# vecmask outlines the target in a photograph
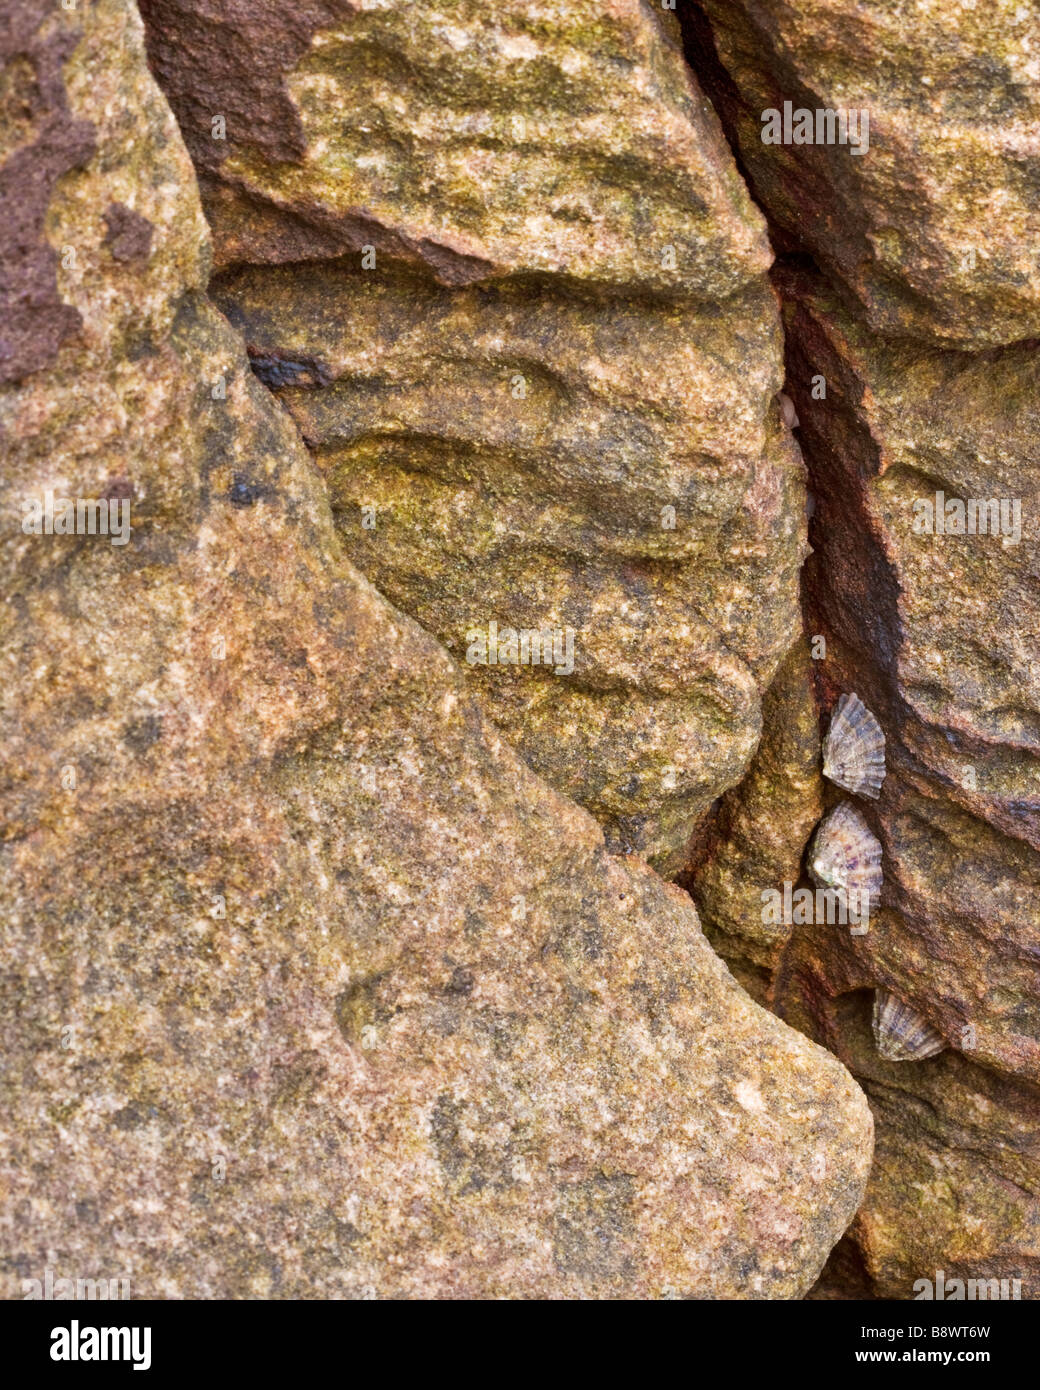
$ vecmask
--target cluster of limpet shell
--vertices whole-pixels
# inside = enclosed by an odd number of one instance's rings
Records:
[[[881,845],[852,801],[843,800],[819,823],[809,853],[809,874],[818,885],[844,892],[850,899],[855,895],[860,901],[877,902],[883,883]],[[885,736],[875,716],[854,692],[839,697],[823,747],[823,771],[826,778],[854,795],[878,799],[885,774]],[[880,989],[875,992],[873,1031],[879,1055],[888,1061],[915,1061],[932,1056],[946,1048],[945,1041],[916,1009],[889,991]]]
[[[842,800],[820,823],[811,842],[808,862],[809,874],[819,886],[836,890],[869,903],[877,902],[883,883],[881,845],[852,801]],[[823,747],[823,772],[828,779],[852,794],[877,800],[885,775],[885,736],[876,718],[854,692],[839,697]],[[946,1049],[946,1041],[917,1009],[889,990],[877,988],[874,998],[872,1025],[878,1055],[891,1062],[919,1061],[931,1057]]]
[[[862,896],[868,892],[872,901],[877,901],[882,885],[881,846],[861,814],[847,799],[828,814],[815,833],[809,857],[809,872],[818,885]],[[823,747],[824,776],[849,792],[877,799],[885,774],[885,737],[876,718],[855,693],[840,696]]]

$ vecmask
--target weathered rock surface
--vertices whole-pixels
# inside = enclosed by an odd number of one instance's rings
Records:
[[[249,370],[242,342],[200,292],[207,254],[195,188],[170,113],[146,76],[138,17],[120,0],[68,14],[42,2],[23,6],[11,64],[41,35],[69,57],[32,116],[90,125],[94,153],[49,187],[45,242],[74,250],[54,301],[79,313],[41,319],[41,339],[3,395],[3,825],[0,849],[5,1139],[0,1224],[3,1289],[14,1296],[43,1272],[128,1276],[134,1296],[798,1296],[857,1207],[869,1161],[871,1118],[847,1072],[821,1049],[751,1003],[707,946],[688,900],[638,861],[610,857],[595,822],[536,778],[492,729],[443,648],[377,593],[344,559],[324,487],[291,422]],[[17,520],[44,491],[130,503],[131,537],[26,534]]]
[[[708,313],[627,301],[591,301],[511,286],[454,290],[353,268],[309,266],[242,271],[219,278],[216,300],[246,335],[256,368],[287,406],[327,480],[336,519],[349,556],[392,601],[437,635],[457,659],[497,724],[535,770],[598,817],[613,845],[645,854],[663,871],[681,868],[692,820],[740,778],[760,733],[759,697],[796,629],[804,528],[802,464],[772,398],[779,384],[780,343],[772,293],[764,285]],[[507,629],[558,633],[553,662],[495,665],[479,644],[497,622],[501,645]]]
[[[694,65],[730,130],[756,198],[791,244],[809,251],[859,300],[871,328],[892,336],[934,337],[948,344],[976,348],[1040,336],[1040,143],[1040,11],[1013,0],[958,5],[858,4],[848,0],[704,0],[688,17]],[[857,156],[849,144],[795,143],[794,111],[815,111],[867,111],[869,149]],[[789,143],[763,143],[763,112],[782,109],[791,102]],[[713,71],[710,49],[715,49],[725,71]],[[700,12],[710,17],[711,36],[696,18]]]
[[[789,264],[776,278],[783,301],[789,377],[815,507],[805,579],[807,633],[826,638],[826,658],[814,664],[824,720],[842,692],[856,690],[880,719],[887,739],[888,772],[879,801],[857,804],[883,845],[884,896],[864,936],[835,925],[797,926],[770,961],[746,934],[727,894],[720,913],[707,890],[730,869],[735,847],[725,839],[697,874],[718,946],[785,1018],[838,1053],[864,1083],[878,1126],[877,1158],[864,1204],[818,1292],[824,1296],[909,1297],[918,1278],[1020,1278],[1024,1298],[1036,1298],[1040,1181],[1035,1133],[1040,1115],[1040,909],[1040,708],[1037,436],[1039,264],[1036,259],[1037,19],[1033,9],[1000,3],[956,10],[811,0],[808,5],[706,2],[686,12],[687,46]],[[869,110],[870,153],[831,146],[763,144],[761,114],[789,100],[797,107]],[[909,1003],[948,1040],[948,1050],[925,1061],[893,1063],[880,1059],[870,1031],[871,992],[880,985]]]
[[[246,335],[257,371],[290,410],[327,480],[345,548],[366,575],[455,654],[500,728],[536,771],[599,818],[612,847],[639,852],[668,874],[683,867],[691,824],[742,776],[761,732],[760,700],[798,629],[797,572],[804,555],[801,459],[775,408],[783,352],[761,220],[742,187],[713,112],[688,77],[671,17],[652,17],[635,2],[485,6],[392,3],[371,11],[332,5],[260,26],[253,11],[192,0],[157,0],[145,6],[151,58],[181,120],[198,167],[223,274],[214,288],[220,305]],[[469,664],[473,637],[497,630],[572,633],[573,656],[536,665]],[[227,141],[211,139],[211,115],[227,113]]]
[[[391,0],[376,7],[335,0],[261,9],[233,0],[145,0],[150,61],[172,104],[201,177],[204,202],[214,228],[217,265],[324,258],[370,245],[427,267],[443,284],[458,285],[515,272],[558,275],[572,281],[723,300],[763,274],[771,261],[760,218],[747,197],[710,106],[690,82],[673,19],[651,17],[638,0],[507,0],[490,8],[478,0]],[[214,138],[213,119],[223,116],[225,139]]]
[[[0,384],[16,381],[34,371],[54,365],[60,347],[71,339],[100,353],[127,351],[131,336],[139,343],[170,325],[177,293],[185,287],[204,285],[211,261],[197,200],[183,198],[183,186],[192,182],[192,166],[170,120],[169,109],[140,64],[119,71],[110,63],[98,71],[62,68],[77,43],[81,15],[58,10],[42,23],[43,6],[22,0],[5,15],[0,44],[5,83],[0,99],[0,192],[5,212],[3,268],[0,280]],[[114,303],[104,278],[112,256],[134,262],[133,247],[150,226],[158,229],[155,244],[149,246],[147,277],[135,263],[121,285],[122,303]],[[93,100],[92,116],[110,102],[108,146],[102,171],[95,123],[78,110],[89,97]],[[120,32],[122,21],[107,13],[95,23]],[[67,194],[57,203],[54,196],[59,187]]]
[[[824,1296],[914,1299],[914,1282],[943,1270],[947,1279],[1021,1280],[1021,1299],[1035,1299],[1040,1271],[1040,1145],[1037,1140],[1040,1091],[1034,1083],[975,1063],[974,1058],[953,1049],[918,1063],[886,1062],[878,1056],[870,1026],[872,995],[855,987],[867,973],[855,968],[844,975],[835,946],[835,928],[797,929],[777,992],[785,1019],[824,1042],[853,1070],[869,1097],[878,1137],[867,1193],[847,1238],[833,1255],[818,1291]]]
[[[760,991],[785,1018],[837,1053],[863,1082],[879,1127],[878,1157],[852,1233],[865,1286],[874,1296],[907,1298],[918,1278],[1020,1278],[1024,1297],[1035,1297],[1040,1213],[1040,1067],[1038,856],[1040,669],[1030,634],[1038,630],[1036,411],[1039,353],[1030,345],[975,356],[879,339],[843,311],[836,296],[819,280],[792,274],[784,282],[789,349],[788,388],[794,398],[815,501],[806,584],[808,630],[826,638],[826,659],[815,664],[825,712],[843,691],[857,690],[880,719],[886,735],[888,772],[878,802],[858,804],[883,846],[885,890],[864,936],[837,925],[794,928],[780,955],[767,962],[734,911],[740,895],[722,895],[721,947],[743,980],[766,964]],[[946,1052],[925,1062],[885,1063],[878,1055],[869,1029],[871,990],[890,989],[917,1008],[950,1044]],[[926,534],[921,529],[938,491],[947,499],[978,500],[1019,501],[1021,532],[1016,542],[1011,505],[1005,511],[1009,534]],[[726,843],[699,873],[707,911],[717,911],[709,890],[728,873],[734,846]],[[775,789],[761,819],[782,824],[786,799]],[[826,399],[813,399],[811,381],[826,379]],[[835,1287],[848,1291],[849,1268],[837,1268]],[[756,862],[753,883],[775,886]],[[730,797],[742,809],[743,787]]]
[[[1040,500],[1035,461],[1040,352],[1030,345],[977,356],[879,339],[842,310],[838,299],[822,281],[792,274],[785,279],[790,377],[814,491],[813,553],[806,567],[808,629],[825,637],[828,658],[818,664],[822,708],[829,713],[841,692],[856,689],[880,718],[887,737],[888,774],[878,806],[860,806],[880,829],[885,855],[888,984],[898,992],[928,996],[936,1025],[953,1041],[973,1023],[980,1060],[1040,1080],[1040,983],[1035,960],[1040,934],[1036,897],[1040,867],[1040,664],[1031,634],[1040,627],[1040,567],[1035,539]],[[940,491],[946,501],[994,502],[977,514],[999,534],[919,534]],[[762,825],[790,826],[793,806],[783,788],[771,787],[759,816]],[[732,884],[718,896],[731,915],[726,930],[739,937],[741,916]],[[700,872],[705,882],[729,875],[726,851]],[[791,711],[768,724],[795,734]],[[885,934],[879,930],[858,947],[878,951]],[[770,875],[757,867],[749,883],[770,887]],[[813,400],[811,382],[826,380],[826,399]],[[742,837],[763,853],[765,841],[755,832]],[[743,786],[727,799],[742,806]]]

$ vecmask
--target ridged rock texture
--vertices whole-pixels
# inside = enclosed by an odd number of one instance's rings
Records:
[[[783,249],[808,251],[858,305],[870,329],[894,337],[913,337],[973,350],[1040,335],[1040,144],[1040,10],[1019,0],[915,4],[897,0],[862,5],[851,0],[704,0],[703,6],[686,5],[687,15],[721,62],[726,76],[711,89],[760,206],[767,211]],[[866,151],[815,141],[816,110],[868,114],[865,136],[852,127]],[[766,143],[764,112],[783,112],[790,102],[790,133],[786,143]],[[795,112],[812,111],[813,143],[797,143]]]
[[[878,1153],[864,1206],[817,1294],[906,1298],[921,1277],[1021,1278],[1025,1299],[1040,1296],[1040,561],[1037,544],[1040,509],[1040,263],[1036,255],[1040,29],[1035,8],[1006,3],[958,7],[708,0],[684,14],[688,56],[717,107],[783,257],[774,279],[783,296],[788,375],[813,495],[804,607],[823,728],[841,693],[857,691],[887,735],[887,775],[878,801],[856,802],[883,847],[884,896],[866,934],[827,924],[794,928],[760,986],[778,1012],[841,1056],[865,1086],[878,1126]],[[796,108],[868,108],[871,147],[860,157],[844,146],[763,143],[761,114],[787,100]],[[885,1062],[869,1032],[873,989],[892,990],[945,1038],[947,1050],[924,1061]],[[727,933],[726,954],[760,970],[763,958],[711,899],[711,859],[694,885],[712,935]],[[761,797],[754,782],[727,799],[752,814]],[[778,852],[770,888],[786,875]],[[783,783],[773,804],[788,816]],[[843,795],[828,785],[828,807]]]
[[[308,11],[315,31],[306,39],[299,15],[259,19],[256,8],[199,0],[147,0],[149,52],[197,163],[217,254],[216,302],[244,335],[257,371],[291,413],[326,480],[345,551],[385,595],[445,643],[509,741],[543,778],[595,814],[614,849],[637,852],[668,874],[684,867],[691,826],[744,773],[761,734],[761,697],[798,634],[798,572],[805,555],[803,464],[774,400],[782,380],[782,340],[763,223],[738,176],[715,115],[688,75],[672,16],[651,17],[636,0],[485,4],[403,0],[363,10],[345,4]],[[481,661],[491,624],[503,630],[560,633],[551,663]]]
[[[172,116],[146,68],[137,12],[125,0],[102,0],[69,13],[45,0],[22,0],[7,19],[3,56],[5,148],[10,160],[38,154],[5,247],[2,283],[21,307],[3,342],[3,822],[0,836],[4,1146],[0,1168],[0,1278],[9,1297],[49,1266],[58,1274],[129,1278],[134,1297],[799,1297],[860,1203],[871,1154],[871,1113],[837,1059],[750,1001],[705,942],[688,897],[635,858],[609,854],[597,822],[527,767],[485,714],[457,662],[350,564],[333,517],[348,499],[351,338],[409,376],[408,344],[383,346],[370,312],[381,295],[418,352],[441,321],[458,327],[441,349],[447,364],[461,359],[465,332],[534,343],[549,323],[569,338],[573,361],[561,368],[592,381],[609,365],[611,333],[663,332],[668,301],[653,270],[645,309],[591,309],[585,327],[563,292],[515,304],[506,288],[489,292],[486,324],[477,328],[480,289],[431,303],[428,277],[413,302],[393,278],[369,283],[334,342],[300,279],[300,323],[315,314],[315,344],[329,371],[327,456],[315,467],[292,419],[251,370],[243,340],[206,297],[208,238],[190,164]],[[716,270],[701,267],[703,291],[749,293],[770,314],[765,330],[716,323],[732,357],[743,332],[756,367],[731,421],[735,453],[702,465],[718,470],[733,538],[787,535],[755,594],[731,594],[757,610],[733,658],[746,726],[738,737],[754,744],[756,682],[767,681],[784,642],[757,631],[765,593],[798,552],[784,480],[796,477],[793,445],[765,462],[766,406],[777,372],[766,348],[775,337],[757,221],[748,233],[723,145],[707,115],[674,134],[679,164],[698,164],[706,211],[685,220],[663,193],[639,203],[642,164],[622,160],[608,196],[593,173],[582,184],[604,207],[631,204],[616,242],[576,230],[559,253],[591,278],[600,267],[634,285],[640,242],[634,229],[660,212],[684,263],[713,246]],[[255,60],[226,28],[226,58],[252,87],[226,108],[256,130],[257,149],[236,155],[236,197],[272,158],[270,202],[296,181],[309,106],[295,91],[321,94],[347,39],[308,46],[307,29],[354,12],[347,6],[297,6]],[[635,5],[551,6],[545,12],[588,25],[567,53],[608,62],[617,26],[678,78],[678,57]],[[131,535],[32,534],[27,498],[105,499],[130,506]],[[504,191],[487,216],[499,229],[452,252],[509,267],[530,253],[525,234],[510,231]],[[399,107],[393,45],[375,44],[367,79]],[[486,46],[481,6],[442,42],[465,53]],[[403,217],[400,245],[421,245],[440,208]],[[578,452],[559,451],[559,475],[588,492]],[[431,530],[448,523],[436,469],[430,475]],[[594,564],[607,567],[633,509],[597,548]],[[328,267],[329,306],[341,306],[346,267]],[[675,464],[675,495],[695,495],[702,482]],[[418,421],[424,399],[417,385],[400,414]],[[390,408],[378,389],[367,406],[374,421]],[[478,496],[462,491],[460,534]],[[555,407],[547,429],[577,428]]]

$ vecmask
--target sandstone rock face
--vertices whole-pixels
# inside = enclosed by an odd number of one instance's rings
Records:
[[[637,0],[507,0],[490,8],[476,0],[394,0],[375,6],[331,0],[262,9],[232,0],[145,0],[150,58],[185,133],[215,232],[217,263],[294,261],[341,254],[367,245],[426,267],[444,284],[459,285],[512,273],[556,275],[575,281],[714,301],[725,299],[766,271],[770,260],[760,218],[747,197],[710,107],[690,83],[674,24],[653,22]]]
[[[779,341],[771,292],[763,286],[708,314],[629,301],[594,303],[515,287],[445,290],[388,273],[377,279],[357,269],[308,266],[232,273],[215,285],[216,300],[246,336],[256,368],[286,404],[327,480],[336,520],[349,555],[391,600],[437,635],[456,658],[504,734],[543,777],[593,811],[617,848],[642,852],[663,870],[680,868],[692,820],[740,777],[760,735],[759,696],[795,630],[804,523],[801,461],[770,400],[778,384]],[[505,665],[507,632],[555,634],[551,657]]]
[[[725,891],[761,799],[754,774],[727,795],[727,817],[693,883],[720,949],[783,1017],[835,1051],[863,1082],[878,1124],[878,1154],[864,1204],[821,1293],[906,1298],[921,1277],[1020,1278],[1024,1297],[1036,1297],[1040,1183],[1036,1131],[1040,1113],[1040,909],[1040,711],[1037,426],[1036,264],[1030,227],[1038,206],[1027,185],[1036,142],[1035,14],[1019,6],[949,13],[839,4],[707,3],[687,20],[689,47],[787,257],[775,280],[782,296],[790,392],[810,477],[812,555],[804,570],[806,634],[827,644],[812,668],[823,729],[840,693],[855,690],[879,718],[886,737],[888,773],[879,800],[856,802],[883,848],[884,893],[864,935],[834,924],[795,926],[768,957],[754,927],[752,895]],[[870,107],[870,150],[861,159],[838,147],[763,145],[759,114],[787,97],[797,106]],[[946,1050],[926,1060],[894,1063],[881,1059],[870,1030],[871,998],[877,987],[897,994],[946,1040]],[[759,822],[781,823],[790,812],[783,781],[759,811]],[[778,885],[780,860],[744,854],[764,888]],[[826,786],[828,809],[844,794]]]
[[[791,327],[793,381],[821,371],[829,381],[827,401],[799,400],[803,439],[813,456],[818,505],[812,529],[816,552],[806,569],[812,612],[828,641],[828,660],[820,666],[829,688],[856,688],[880,718],[888,736],[888,774],[877,810],[889,859],[885,878],[901,923],[889,950],[902,961],[896,989],[921,989],[923,969],[942,1030],[954,1039],[969,1022],[977,1024],[977,1055],[993,1065],[1039,1079],[1040,983],[1035,959],[1040,926],[1035,894],[1040,866],[1040,667],[1031,637],[1040,620],[1036,529],[1040,498],[1035,461],[1040,352],[1030,346],[977,357],[876,340],[837,310],[833,298],[796,281]],[[997,535],[926,532],[937,493],[944,495],[938,511],[954,526],[957,500],[993,500]],[[1000,498],[1008,523],[1019,515],[1019,529],[1000,534]]]
[[[783,351],[761,220],[743,190],[713,113],[685,71],[675,29],[634,3],[462,6],[404,3],[313,12],[313,32],[260,32],[251,10],[160,0],[145,6],[152,62],[172,99],[199,167],[222,275],[213,287],[219,305],[244,332],[257,371],[290,410],[326,479],[347,553],[392,601],[436,634],[463,667],[496,723],[536,772],[598,817],[613,848],[638,852],[665,873],[682,868],[691,826],[744,772],[761,732],[760,699],[798,630],[797,570],[805,554],[801,460],[775,406]],[[528,663],[505,634],[555,633],[552,660]],[[247,116],[257,103],[279,113],[277,132]],[[212,113],[227,112],[227,141],[211,139]]]
[[[711,63],[694,61],[742,156],[756,198],[791,244],[809,250],[859,302],[872,329],[893,336],[934,337],[952,345],[976,348],[1040,335],[1040,197],[1040,153],[1036,135],[1040,114],[1040,12],[1015,0],[992,0],[984,5],[853,4],[850,0],[704,0],[697,10],[710,18],[710,36],[694,22],[704,46],[715,49],[725,71],[712,81]],[[867,151],[854,155],[852,143],[816,143],[816,111],[867,112]],[[764,112],[782,112],[790,102],[790,129],[780,143],[764,143]],[[811,110],[813,143],[797,144],[795,112]]]
[[[776,993],[788,1022],[825,1042],[852,1069],[869,1097],[878,1139],[867,1194],[848,1235],[835,1252],[814,1296],[907,1299],[915,1297],[914,1282],[943,1271],[948,1279],[1020,1279],[1022,1299],[1036,1298],[1040,1164],[1037,1142],[1038,1091],[1035,1083],[975,1062],[970,1054],[953,1049],[919,1063],[888,1062],[879,1057],[870,1027],[871,995],[859,987],[874,971],[835,946],[835,928],[797,931]],[[924,980],[913,997],[926,1006],[929,991]]]
[[[611,857],[592,818],[538,779],[495,731],[443,647],[383,598],[345,559],[325,486],[288,416],[249,369],[243,342],[202,293],[208,253],[191,171],[168,109],[146,75],[139,19],[122,0],[67,14],[43,2],[20,7],[13,66],[31,49],[62,55],[37,93],[27,142],[55,119],[78,130],[75,166],[52,166],[34,265],[54,269],[46,248],[69,248],[46,313],[3,393],[3,829],[0,838],[5,1136],[0,1251],[5,1294],[44,1269],[129,1277],[134,1297],[799,1296],[859,1204],[870,1156],[871,1116],[846,1070],[823,1050],[750,1002],[706,944],[688,899],[636,860]],[[130,534],[37,534],[19,522],[47,492],[63,518],[62,497],[111,501]]]

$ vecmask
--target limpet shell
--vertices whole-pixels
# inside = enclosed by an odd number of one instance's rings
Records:
[[[943,1038],[916,1009],[890,991],[879,989],[875,991],[872,1025],[877,1049],[882,1058],[893,1062],[922,1060],[944,1051],[947,1045]]]
[[[877,799],[885,776],[885,736],[876,718],[855,693],[842,695],[837,703],[823,747],[824,775],[831,781],[854,794]]]
[[[849,801],[843,801],[820,823],[810,847],[809,874],[819,886],[858,894],[869,893],[871,904],[878,902],[883,882],[881,845],[858,810]]]

